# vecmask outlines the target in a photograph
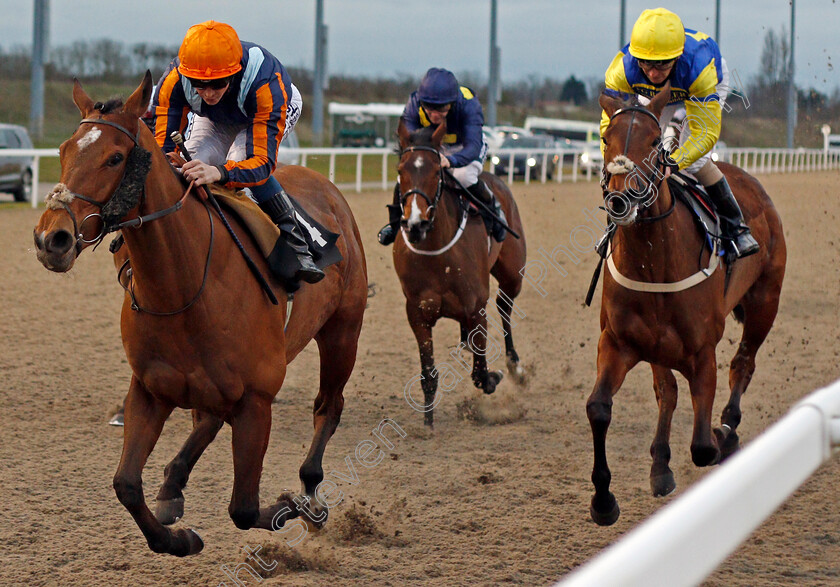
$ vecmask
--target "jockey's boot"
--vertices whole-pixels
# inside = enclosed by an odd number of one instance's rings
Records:
[[[280,191],[269,199],[257,205],[265,212],[278,227],[286,241],[293,250],[300,266],[293,279],[309,283],[316,283],[325,277],[324,272],[316,266],[309,250],[307,243],[295,218],[294,210],[287,194],[281,185]]]
[[[381,245],[390,245],[395,241],[397,233],[399,229],[399,224],[402,217],[402,209],[400,205],[400,196],[399,183],[397,183],[394,190],[394,198],[392,204],[387,205],[389,216],[389,222],[378,232],[378,239]]]
[[[720,218],[721,230],[723,239],[729,241],[737,258],[743,258],[758,252],[760,246],[750,232],[749,228],[744,222],[741,210],[725,177],[712,185],[706,186],[706,190],[711,199]]]
[[[486,184],[479,178],[476,183],[466,188],[470,194],[482,202],[488,205],[489,208],[494,209],[497,217],[506,223],[506,218],[500,203]],[[486,213],[482,211],[482,215],[488,232],[497,242],[501,242],[506,238],[507,230],[499,222],[492,218]]]

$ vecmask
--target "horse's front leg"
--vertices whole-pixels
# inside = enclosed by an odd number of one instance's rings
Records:
[[[603,331],[600,338],[598,348],[596,385],[586,403],[586,409],[592,432],[593,440],[594,462],[591,479],[595,488],[595,493],[591,501],[590,515],[597,524],[604,526],[613,524],[619,517],[620,511],[617,501],[610,491],[611,473],[608,466],[606,454],[606,438],[611,419],[612,398],[621,386],[628,372],[639,360],[628,351],[622,351],[609,333]]]
[[[407,398],[413,407],[424,413],[424,424],[433,429],[435,398],[437,389],[438,375],[434,365],[434,355],[432,335],[432,327],[433,323],[425,314],[430,310],[421,306],[415,301],[407,300],[406,309],[408,320],[417,341],[420,356],[421,368],[421,385],[424,396],[424,404],[420,404],[411,398]],[[406,393],[410,395],[410,388],[406,388]]]
[[[259,505],[259,489],[264,457],[268,444],[271,425],[271,395],[247,391],[234,408],[231,419],[234,474],[234,484],[229,509],[229,515],[237,527],[244,530],[255,526],[261,514]]]
[[[142,482],[142,470],[161,433],[163,426],[173,407],[165,404],[154,398],[142,385],[136,377],[132,376],[130,387],[125,403],[125,420],[123,449],[119,465],[113,483],[117,497],[130,513],[143,533],[151,549],[156,552],[183,556],[196,554],[202,550],[204,545],[200,537],[190,529],[180,529],[174,532],[162,525],[154,516],[146,504],[143,493]]]
[[[191,471],[204,451],[214,439],[224,423],[222,419],[205,412],[193,411],[193,430],[177,455],[164,469],[164,481],[156,498],[155,518],[165,525],[172,524],[183,516],[184,504],[183,490],[187,484]]]
[[[652,492],[655,497],[668,495],[675,489],[676,485],[673,473],[669,466],[671,454],[669,442],[671,427],[672,416],[677,404],[677,382],[671,370],[657,365],[651,365],[653,373],[654,389],[659,409],[659,414],[655,436],[650,448],[650,453],[653,460],[650,475],[650,484]]]
[[[699,352],[695,360],[693,372],[688,375],[694,414],[693,434],[690,448],[693,462],[698,466],[706,466],[718,463],[720,458],[720,452],[716,438],[712,435],[711,426],[712,411],[716,390],[716,364],[715,349],[713,344]]]
[[[495,360],[501,353],[501,346],[493,339],[488,336],[487,332],[486,315],[479,312],[476,312],[466,320],[466,326],[467,334],[466,339],[467,345],[473,354],[473,365],[472,378],[474,385],[486,394],[492,394],[503,377],[503,373],[499,371],[488,371],[488,353],[492,355],[491,360]],[[462,340],[464,335],[464,328],[462,324]]]

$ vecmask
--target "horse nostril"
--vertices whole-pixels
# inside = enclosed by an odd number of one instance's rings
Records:
[[[427,219],[422,219],[419,224],[419,228],[424,231],[429,229],[430,227],[430,221]]]
[[[62,255],[68,252],[73,245],[73,237],[68,230],[57,230],[47,235],[44,241],[44,247],[46,251],[52,254]]]

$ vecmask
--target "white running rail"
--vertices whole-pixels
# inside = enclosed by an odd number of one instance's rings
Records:
[[[664,507],[649,519],[557,584],[561,587],[601,587],[608,586],[637,587],[666,586],[673,587],[698,585],[723,561],[840,447],[840,379],[832,384],[811,394],[794,406],[788,414],[716,470],[691,487],[683,496]]]

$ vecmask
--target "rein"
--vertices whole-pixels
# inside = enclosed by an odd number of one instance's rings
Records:
[[[400,194],[400,204],[403,214],[405,210],[404,205],[407,198],[411,195],[419,195],[426,201],[430,211],[430,230],[434,223],[434,213],[440,200],[442,194],[443,180],[443,168],[438,165],[438,181],[435,195],[433,199],[429,197],[426,193],[418,189],[412,189]],[[439,157],[440,155],[439,151],[433,147],[421,146],[410,146],[400,151],[400,157],[407,153],[418,151],[432,152]]]

